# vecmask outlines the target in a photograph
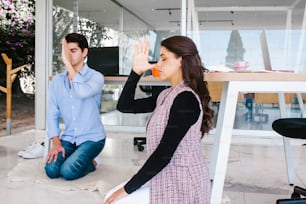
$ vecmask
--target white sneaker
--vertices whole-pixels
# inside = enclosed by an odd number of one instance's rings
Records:
[[[21,157],[22,157],[24,153],[30,151],[33,147],[34,149],[34,147],[36,143],[33,143],[31,144],[24,149],[20,151],[17,152],[17,155]]]
[[[44,147],[44,146],[38,143],[34,143],[32,144],[24,150],[21,151],[17,153],[19,155],[23,157],[24,158],[28,159],[32,159],[36,158],[43,157]]]

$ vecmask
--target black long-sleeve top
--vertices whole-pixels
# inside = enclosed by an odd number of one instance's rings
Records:
[[[168,122],[159,145],[147,160],[140,170],[130,179],[124,187],[125,191],[129,194],[135,191],[157,174],[169,163],[174,153],[180,142],[189,129],[198,119],[200,112],[199,104],[194,94],[188,91],[184,91],[176,97],[171,107]],[[128,113],[143,113],[152,112],[156,105],[158,94],[153,95],[147,98],[135,99],[135,90],[140,77],[138,74],[132,71],[128,78],[127,82],[125,84],[117,105],[117,109],[121,112]]]

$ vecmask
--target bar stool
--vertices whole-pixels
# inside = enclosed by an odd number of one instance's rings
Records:
[[[306,118],[283,118],[275,120],[272,124],[272,129],[284,137],[290,138],[301,139],[306,139]],[[298,186],[295,186],[291,198],[299,198],[302,196],[306,196],[306,189]]]

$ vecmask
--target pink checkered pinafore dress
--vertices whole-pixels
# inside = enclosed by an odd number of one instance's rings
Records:
[[[210,199],[211,189],[211,185],[207,167],[202,153],[201,136],[201,126],[203,113],[201,108],[201,113],[196,123],[192,125],[178,146],[169,164],[150,180],[150,204],[208,204]],[[161,92],[157,100],[156,108],[152,114],[147,126],[147,153],[149,157],[157,147],[163,135],[169,117],[170,109],[176,96],[183,91],[190,91],[195,95],[199,102],[200,107],[200,101],[198,97],[191,88],[188,87],[182,82],[173,89],[169,88]]]

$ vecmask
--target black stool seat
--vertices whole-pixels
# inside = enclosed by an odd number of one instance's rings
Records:
[[[279,134],[285,137],[299,139],[306,139],[306,118],[282,118],[275,120],[272,124],[272,129],[278,133]],[[291,194],[292,202],[286,201],[289,203],[295,203],[294,201],[301,198],[301,196],[306,196],[306,189],[295,185],[293,193]],[[302,203],[302,202],[295,202],[298,203]],[[282,202],[278,202],[276,203],[280,203]],[[306,203],[306,201],[304,202],[303,203]]]
[[[275,120],[272,124],[272,129],[281,135],[285,137],[302,139],[306,139],[306,118],[283,118]]]

